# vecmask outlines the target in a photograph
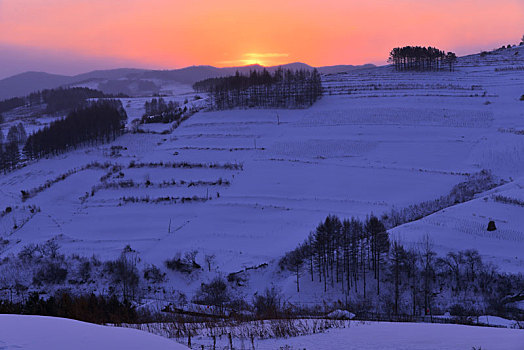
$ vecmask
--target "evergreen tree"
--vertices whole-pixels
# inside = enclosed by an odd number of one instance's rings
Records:
[[[14,125],[10,127],[8,132],[6,142],[9,143],[18,143],[19,141],[19,131],[17,127],[17,126]]]
[[[4,149],[4,147],[2,143],[0,143],[0,172],[7,173],[7,162],[6,155]]]
[[[66,118],[55,121],[46,127],[29,136],[25,144],[24,152],[29,159],[39,158],[50,154],[55,155],[85,145],[94,145],[111,141],[120,135],[123,131],[124,124],[127,117],[125,111],[122,107],[121,102],[117,100],[102,100],[97,102],[93,102],[86,107],[70,112]]]
[[[27,139],[27,134],[25,129],[22,123],[20,123],[17,125],[18,137],[18,142],[21,143],[25,143]]]
[[[15,142],[8,142],[6,146],[5,145],[4,158],[5,169],[9,170],[14,169],[19,162],[20,158],[20,154],[18,146],[18,144],[15,140]]]
[[[4,151],[4,135],[2,130],[0,126],[0,172],[4,171],[4,175],[7,171],[7,164],[6,155]]]
[[[398,47],[393,49],[390,53],[388,61],[392,63],[397,71],[409,71],[413,70],[420,71],[428,71],[441,70],[443,67],[443,63],[449,64],[450,70],[453,70],[456,59],[456,55],[451,52],[445,52],[433,47],[407,46],[403,47]]]
[[[27,135],[24,127],[21,122],[18,125],[14,125],[10,127],[8,133],[6,141],[8,143],[14,142],[17,143],[23,143],[27,140]]]

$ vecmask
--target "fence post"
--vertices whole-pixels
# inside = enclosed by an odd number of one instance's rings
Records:
[[[188,347],[191,348],[192,347],[191,344],[191,335],[192,334],[188,333]]]
[[[232,337],[231,333],[228,333],[229,341],[230,345],[230,349],[233,350],[233,344]]]
[[[217,336],[213,335],[213,350],[216,350],[216,337]]]

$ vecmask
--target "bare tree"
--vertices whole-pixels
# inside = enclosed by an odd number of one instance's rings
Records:
[[[399,306],[398,308],[400,293],[401,274],[404,267],[403,265],[406,263],[406,253],[402,245],[398,241],[394,241],[392,245],[392,249],[390,251],[390,271],[393,276],[394,288],[394,312],[397,316],[399,313]]]
[[[419,282],[418,277],[418,268],[417,263],[419,254],[413,247],[406,252],[406,266],[405,264],[408,279],[410,284],[411,293],[412,311],[412,315],[414,316],[416,315],[417,305],[418,283]]]
[[[423,267],[422,272],[424,284],[423,288],[424,294],[424,311],[426,315],[431,313],[431,301],[433,290],[433,284],[435,269],[435,258],[436,254],[433,249],[433,243],[431,239],[427,233],[423,238],[421,244],[421,258]]]
[[[134,298],[136,289],[139,282],[139,276],[137,267],[138,257],[137,253],[128,246],[123,251],[117,260],[108,262],[106,264],[106,268],[112,277],[112,282],[115,284],[120,284],[122,289],[122,295],[124,300],[128,300],[129,297]]]
[[[300,271],[305,259],[303,252],[304,247],[303,245],[286,254],[285,258],[281,260],[280,265],[281,267],[295,272],[296,276],[296,280],[297,292],[301,292],[300,291],[299,283]]]

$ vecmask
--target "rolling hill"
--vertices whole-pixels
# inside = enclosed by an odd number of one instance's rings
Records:
[[[304,289],[297,294],[294,276],[280,271],[277,263],[282,254],[296,247],[330,213],[344,218],[380,215],[445,196],[458,184],[486,169],[505,184],[490,191],[477,193],[472,200],[450,206],[418,220],[394,228],[390,233],[407,246],[417,245],[425,233],[431,236],[438,254],[467,249],[477,249],[484,260],[496,264],[501,271],[520,272],[524,271],[524,236],[522,210],[524,167],[523,102],[519,100],[524,91],[524,71],[518,68],[523,65],[524,46],[482,57],[477,55],[460,58],[455,71],[397,73],[390,66],[323,75],[324,97],[308,110],[239,109],[223,111],[199,111],[174,130],[169,124],[148,124],[140,126],[142,133],[127,133],[110,144],[78,149],[62,155],[33,162],[23,168],[0,177],[0,207],[12,207],[0,218],[1,256],[15,255],[28,245],[52,240],[59,244],[63,253],[114,260],[128,244],[139,257],[142,265],[155,264],[165,271],[170,279],[161,298],[178,289],[191,297],[203,281],[254,267],[241,292],[249,296],[271,284],[279,286],[288,300],[305,303],[340,300],[342,292],[335,288],[323,294],[318,283],[304,281]],[[211,267],[190,278],[165,268],[165,261],[196,251],[196,263],[206,267],[206,256],[215,256]],[[147,97],[122,99],[130,120],[142,116]],[[165,97],[189,106],[206,103],[205,98],[196,100],[195,93],[187,92]],[[21,192],[34,190],[35,195],[25,201],[21,197]],[[497,224],[497,231],[486,231],[487,223],[492,220]]]
[[[24,96],[34,91],[71,85],[78,86],[86,86],[99,89],[105,92],[116,93],[143,94],[152,91],[147,89],[129,89],[129,86],[141,82],[154,82],[160,89],[163,85],[174,83],[185,85],[191,85],[197,81],[209,78],[232,75],[237,71],[245,74],[252,70],[261,70],[265,68],[259,65],[250,65],[250,66],[219,68],[211,66],[195,66],[171,70],[150,70],[126,68],[94,71],[73,76],[58,75],[41,72],[27,72],[0,80],[0,99],[5,99],[13,97]],[[321,73],[337,73],[366,68],[375,67],[371,65],[355,66],[347,65],[320,67],[318,68]],[[310,66],[302,63],[292,63],[281,66],[288,69],[314,69]],[[266,70],[273,71],[280,66],[266,67]],[[107,86],[113,86],[109,91]]]

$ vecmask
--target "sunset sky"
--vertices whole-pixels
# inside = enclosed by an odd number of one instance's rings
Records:
[[[517,43],[524,33],[524,0],[369,0],[365,1],[345,0],[269,0],[263,1],[233,0],[0,0],[0,78],[27,70],[36,70],[67,74],[79,73],[93,69],[121,67],[172,68],[204,64],[219,66],[231,66],[257,63],[269,65],[300,61],[316,66],[343,64],[384,63],[392,47],[406,44],[434,46],[460,54],[473,53],[511,43]]]

